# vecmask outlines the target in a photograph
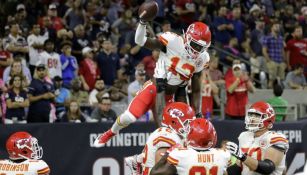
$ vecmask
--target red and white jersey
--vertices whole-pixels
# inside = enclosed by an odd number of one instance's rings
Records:
[[[62,71],[60,58],[59,54],[55,52],[49,53],[45,51],[39,54],[39,64],[44,64],[48,68],[49,76],[52,78],[56,77],[54,76],[58,76],[62,77]]]
[[[50,173],[50,171],[49,167],[44,160],[26,160],[22,162],[18,163],[8,159],[4,159],[6,160],[0,160],[0,174],[9,175],[45,175]]]
[[[161,127],[157,129],[149,136],[149,137],[144,148],[143,153],[144,156],[143,161],[143,167],[144,165],[143,171],[143,175],[145,175],[149,174],[150,170],[155,164],[155,157],[156,151],[160,148],[165,148],[169,147],[169,148],[177,144],[182,144],[182,140],[177,134],[177,133],[169,128],[165,127]]]
[[[242,151],[252,157],[258,160],[263,160],[264,158],[264,154],[268,148],[274,145],[284,149],[287,151],[289,147],[289,143],[284,134],[269,131],[259,137],[254,138],[254,133],[252,132],[246,131],[241,133],[238,139],[239,139],[239,145]],[[271,175],[281,175],[283,171],[286,167],[285,164],[286,154],[285,154],[282,161],[281,161],[279,165],[276,165],[276,169],[275,170]],[[247,166],[243,164],[242,174],[247,175],[260,175],[259,173],[252,171],[251,172]]]
[[[165,63],[165,68],[167,73],[167,83],[170,85],[178,85],[185,84],[192,77],[193,73],[199,72],[203,70],[210,59],[209,54],[206,52],[201,53],[199,57],[193,60],[188,54],[186,50],[183,37],[171,32],[165,32],[159,36],[159,40],[162,44],[166,46],[166,52],[160,52],[159,59],[163,59]]]
[[[217,175],[223,175],[227,168],[229,164],[231,156],[230,153],[221,149],[217,149],[213,148],[205,151],[197,151],[191,148],[175,148],[175,149],[171,151],[167,159],[168,162],[176,167],[178,175],[194,175],[198,174]]]

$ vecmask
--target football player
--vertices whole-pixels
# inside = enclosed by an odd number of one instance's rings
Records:
[[[49,175],[50,171],[49,167],[45,161],[41,160],[43,153],[42,147],[38,145],[38,140],[26,132],[16,132],[10,136],[6,142],[6,149],[9,155],[9,159],[0,160],[0,173],[8,175],[18,174],[29,175]]]
[[[275,113],[272,107],[268,103],[261,101],[255,103],[248,109],[247,114],[245,118],[245,122],[247,131],[241,133],[238,139],[239,141],[239,146],[235,143],[231,142],[227,142],[226,149],[230,151],[232,155],[238,158],[237,163],[227,169],[229,175],[236,174],[234,175],[242,174],[247,175],[262,174],[281,175],[286,167],[285,166],[286,153],[289,147],[288,141],[284,135],[280,133],[269,131],[273,126],[275,119]]]
[[[173,95],[177,90],[184,93],[177,92],[178,98],[183,97],[180,99],[185,99],[185,94],[184,87],[191,78],[192,76],[193,80],[192,83],[193,101],[195,101],[194,107],[197,113],[200,112],[200,78],[201,72],[205,67],[209,61],[209,55],[206,50],[210,46],[211,40],[211,33],[208,26],[201,22],[196,22],[190,25],[183,37],[171,32],[165,32],[158,38],[150,38],[146,37],[146,23],[141,21],[139,22],[135,36],[135,42],[139,45],[151,49],[157,49],[161,51],[156,66],[154,76],[156,81],[155,85],[152,81],[148,81],[143,88],[133,99],[125,112],[121,114],[113,125],[112,128],[97,137],[94,144],[97,147],[101,147],[122,129],[134,122],[153,106],[157,98],[156,105],[159,107],[156,109],[158,118],[157,124],[161,121],[160,114],[164,106],[164,97],[167,104],[173,102]]]
[[[142,164],[142,175],[149,175],[151,169],[160,159],[162,154],[163,154],[171,147],[177,144],[184,145],[185,137],[186,139],[189,129],[189,124],[195,117],[195,113],[193,109],[188,105],[184,103],[180,102],[173,102],[165,107],[163,111],[162,118],[162,126],[154,131],[149,137],[143,150],[142,154],[129,157],[125,158],[125,161],[132,171],[132,175],[140,175],[140,164]]]
[[[222,149],[211,148],[215,146],[217,139],[217,137],[215,129],[211,122],[203,118],[197,118],[190,123],[190,131],[187,137],[187,148],[179,147],[171,148],[171,150],[168,150],[169,154],[164,155],[161,159],[152,169],[150,175],[194,175],[199,174],[203,175],[207,174],[214,175],[222,175],[225,173],[231,157],[230,153]]]

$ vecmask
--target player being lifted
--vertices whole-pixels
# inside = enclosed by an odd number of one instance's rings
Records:
[[[269,131],[273,126],[275,119],[275,113],[272,107],[268,103],[261,101],[255,103],[248,109],[247,114],[245,118],[245,122],[247,131],[241,133],[238,139],[239,141],[239,147],[236,143],[230,142],[226,142],[226,149],[230,151],[232,155],[238,158],[240,160],[237,163],[228,168],[228,175],[235,175],[242,174],[247,175],[266,174],[277,175],[281,175],[285,169],[285,165],[286,153],[289,147],[289,143],[284,134],[282,134]]]
[[[41,160],[43,153],[42,147],[38,146],[38,140],[26,132],[16,132],[10,136],[6,142],[6,148],[9,155],[9,159],[0,160],[0,174],[11,175],[15,174],[32,175],[49,175],[50,171],[49,167],[45,161]]]
[[[170,148],[173,150],[168,150],[168,154],[164,155],[156,165],[151,169],[150,175],[194,175],[198,174],[203,175],[207,174],[210,175],[221,175],[225,174],[231,156],[230,153],[221,149],[212,148],[216,145],[217,137],[215,129],[211,122],[203,118],[199,118],[194,120],[190,124],[190,131],[187,137],[187,148],[181,147]]]
[[[192,85],[193,98],[195,102],[194,107],[196,112],[200,112],[200,73],[206,66],[210,59],[207,50],[211,42],[211,33],[208,26],[201,22],[193,22],[188,28],[183,37],[171,32],[165,32],[158,38],[150,38],[146,36],[146,22],[141,19],[136,31],[135,38],[135,42],[139,45],[152,50],[157,49],[161,51],[156,66],[154,75],[156,83],[150,81],[145,84],[143,88],[135,97],[131,102],[126,111],[118,117],[112,128],[96,138],[94,146],[98,147],[102,146],[123,128],[134,122],[153,106],[155,100],[158,107],[155,111],[160,112],[156,115],[159,119],[156,123],[160,123],[161,119],[161,115],[158,114],[163,111],[164,103],[164,97],[167,104],[172,102],[174,93],[180,89],[184,89],[189,79],[193,78]],[[185,99],[185,92],[181,94],[181,99]]]
[[[130,168],[132,172],[132,175],[141,175],[140,167],[142,163],[142,175],[148,175],[151,169],[161,158],[161,154],[166,152],[168,148],[169,148],[177,144],[183,145],[186,137],[189,131],[189,123],[195,119],[195,113],[193,109],[188,105],[184,103],[180,102],[173,102],[165,107],[163,111],[161,124],[162,126],[155,130],[149,137],[143,150],[143,154],[132,156],[125,158],[125,162]]]

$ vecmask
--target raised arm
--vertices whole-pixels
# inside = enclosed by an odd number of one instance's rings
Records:
[[[164,50],[165,46],[156,38],[151,38],[146,36],[146,23],[145,23],[141,21],[140,22],[138,25],[135,36],[135,43],[139,45],[139,46],[143,46],[151,50],[155,50],[156,49],[160,50]]]

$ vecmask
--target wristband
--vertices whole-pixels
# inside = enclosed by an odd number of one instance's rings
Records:
[[[245,152],[241,158],[239,158],[243,163],[247,158],[247,154]]]

